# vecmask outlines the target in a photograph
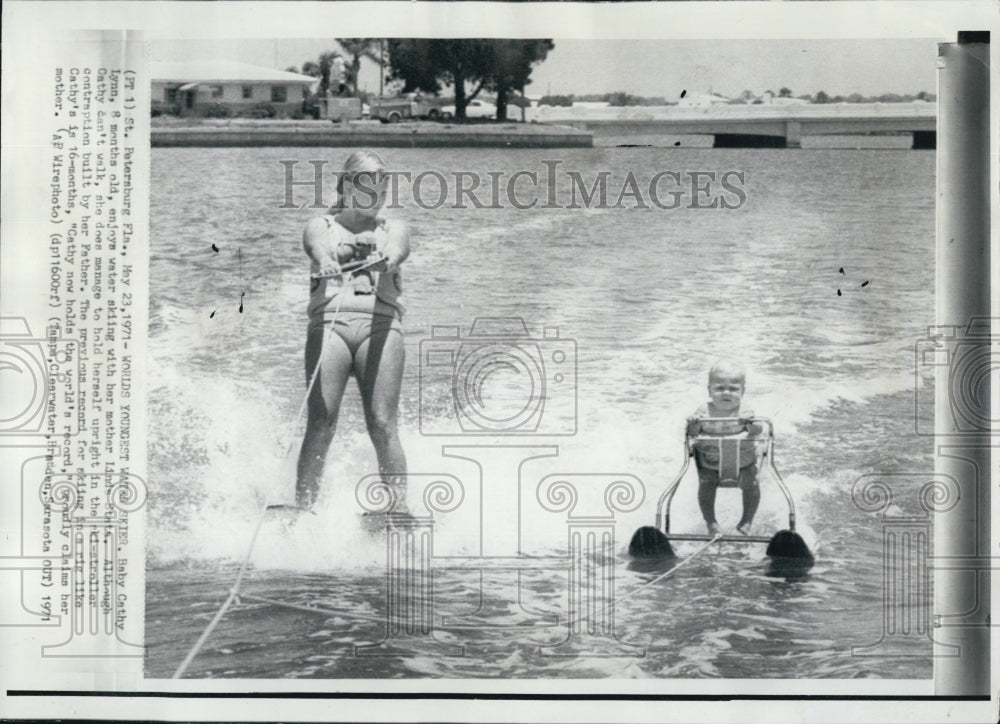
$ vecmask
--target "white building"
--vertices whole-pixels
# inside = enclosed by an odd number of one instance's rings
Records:
[[[709,107],[720,104],[727,104],[731,102],[731,99],[716,93],[709,92],[705,93],[692,92],[687,94],[682,98],[678,100],[677,107],[695,107],[700,108],[705,107]]]
[[[272,105],[278,114],[289,114],[302,109],[302,101],[312,86],[318,83],[318,79],[310,76],[227,60],[202,60],[204,61],[151,62],[152,92],[152,109],[187,115],[208,115],[221,108],[233,113],[260,105]]]

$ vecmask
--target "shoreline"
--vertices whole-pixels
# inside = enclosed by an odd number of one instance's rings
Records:
[[[441,122],[406,122],[386,124],[376,121],[337,123],[321,121],[240,119],[167,119],[153,118],[151,124],[150,142],[152,147],[272,147],[290,146],[335,147],[354,147],[358,146],[427,148],[446,147],[537,148],[593,148],[593,133],[563,125],[513,122],[456,124]]]

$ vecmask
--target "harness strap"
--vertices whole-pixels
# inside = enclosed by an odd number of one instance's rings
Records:
[[[719,485],[724,486],[728,484],[738,485],[740,476],[741,446],[743,440],[736,438],[720,438],[718,442],[719,456]]]

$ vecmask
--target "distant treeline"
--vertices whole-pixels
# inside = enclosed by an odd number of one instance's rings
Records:
[[[668,101],[665,97],[656,96],[650,97],[633,95],[622,91],[612,93],[577,95],[573,94],[565,95],[545,95],[539,101],[539,105],[558,106],[572,106],[574,102],[606,102],[613,106],[641,106],[664,105],[674,105],[677,101]]]
[[[820,91],[814,96],[799,96],[815,103],[872,103],[876,102],[891,103],[921,101],[936,102],[936,94],[922,91],[916,94],[902,94],[888,93],[875,96],[865,96],[855,93],[848,96],[837,95],[829,97],[824,91]]]

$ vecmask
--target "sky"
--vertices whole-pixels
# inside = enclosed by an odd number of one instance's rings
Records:
[[[788,87],[795,95],[825,92],[829,95],[936,92],[937,39],[843,40],[588,40],[555,38],[555,48],[533,72],[527,95],[608,93],[621,90],[635,95],[678,97],[682,90],[691,93],[712,91],[733,97],[748,89],[756,93]],[[333,39],[152,40],[150,60],[159,61],[222,58],[282,69],[316,59],[320,53],[337,47]],[[365,61],[359,82],[363,90],[377,93],[379,82],[377,65]]]

